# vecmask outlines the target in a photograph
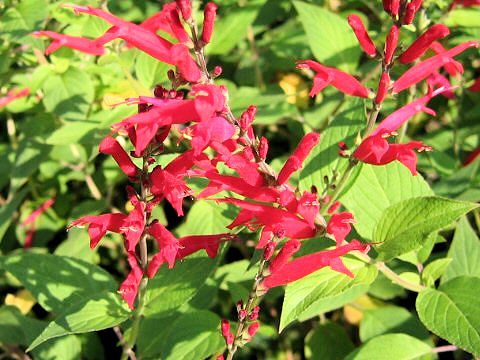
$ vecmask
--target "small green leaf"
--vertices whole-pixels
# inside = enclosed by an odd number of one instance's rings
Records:
[[[32,350],[44,342],[50,339],[66,335],[102,330],[108,328],[118,325],[127,320],[131,313],[127,308],[125,303],[118,294],[103,291],[90,296],[88,299],[82,299],[65,308],[63,312],[43,330],[43,331],[30,345],[27,352]]]
[[[455,27],[459,26],[462,27],[471,28],[480,27],[479,17],[480,13],[477,8],[458,8],[451,11],[449,11],[445,20],[445,25],[451,27]]]
[[[306,358],[314,360],[318,359],[327,360],[335,360],[342,359],[354,349],[354,345],[346,333],[343,327],[333,322],[328,322],[324,324],[321,324],[311,333],[306,338],[305,350]]]
[[[326,302],[339,295],[344,293],[355,286],[367,285],[373,282],[377,274],[376,268],[372,266],[368,266],[361,261],[345,257],[343,260],[345,264],[355,275],[354,280],[344,274],[334,271],[329,268],[324,268],[310,275],[290,284],[286,287],[280,322],[279,331],[282,331],[286,326],[302,317],[303,313],[320,313]]]
[[[139,351],[144,357],[153,357],[168,360],[182,359],[187,360],[205,359],[212,355],[219,353],[223,350],[225,342],[221,335],[219,328],[221,320],[217,315],[209,311],[202,310],[184,314],[176,314],[176,316],[161,319],[145,319],[145,324],[142,324],[141,335],[142,333],[146,336],[140,336]]]
[[[375,226],[382,216],[385,210],[390,206],[404,200],[419,196],[433,195],[432,191],[427,183],[420,175],[412,176],[408,169],[399,163],[394,162],[384,166],[376,166],[364,164],[353,186],[340,199],[347,209],[353,213],[356,220],[355,228],[360,235],[365,239],[372,239]]]
[[[335,14],[319,6],[298,1],[294,1],[294,5],[307,35],[311,49],[316,59],[326,65],[339,68],[348,72],[355,71],[361,52],[356,38],[346,19]]]
[[[46,322],[35,319],[35,318],[26,316],[20,313],[18,308],[11,306],[2,306],[0,309],[0,342],[7,344],[15,344],[27,346],[34,340],[46,325]]]
[[[480,291],[480,278],[465,276],[461,276],[452,279],[441,285],[438,290],[429,288],[422,291],[418,296],[416,302],[416,308],[421,320],[429,330],[453,344],[477,356],[480,356],[480,299],[478,295]]]
[[[436,280],[440,278],[450,264],[452,260],[451,258],[445,258],[439,259],[433,261],[426,266],[421,275],[422,279],[426,285],[430,287],[434,286]]]
[[[429,333],[418,319],[404,308],[393,306],[388,306],[366,311],[360,325],[359,332],[360,339],[365,342],[377,336],[392,333],[403,333],[425,341],[429,340]]]
[[[207,55],[223,55],[229,53],[240,41],[246,37],[248,27],[252,24],[265,1],[250,1],[241,7],[232,9],[232,5],[224,7],[228,9],[228,13],[219,14],[219,18],[215,25],[215,30],[210,44],[206,48]]]
[[[168,81],[167,71],[173,67],[156,59],[145,53],[141,52],[136,58],[135,67],[135,73],[138,79],[144,87],[148,89],[152,88],[155,84],[161,84]]]
[[[376,226],[373,238],[374,242],[382,243],[376,249],[379,253],[380,259],[385,260],[389,260],[395,257],[419,248],[424,244],[430,234],[435,231],[439,230],[450,224],[462,215],[479,206],[475,203],[456,201],[438,197],[420,197],[403,201],[386,209]]]
[[[300,187],[309,191],[312,185],[323,188],[324,181],[324,177],[327,176],[331,179],[334,172],[342,172],[347,166],[348,160],[339,156],[338,152],[339,150],[338,143],[342,141],[351,149],[354,145],[357,134],[365,125],[365,117],[364,100],[352,98],[346,101],[342,111],[335,117],[326,130],[322,133],[319,145],[314,148],[305,163],[300,175]]]
[[[99,267],[81,260],[67,257],[63,257],[46,254],[38,254],[29,252],[0,258],[0,267],[14,275],[34,296],[41,305],[48,311],[63,312],[65,305],[83,299],[88,299],[92,294],[104,291],[117,291],[117,285],[108,272]]]
[[[466,217],[463,217],[458,223],[455,232],[454,237],[447,256],[452,259],[452,261],[441,278],[442,283],[447,281],[455,277],[465,275],[480,277],[480,242],[475,232],[470,225]]]
[[[431,347],[424,342],[405,334],[388,334],[373,338],[361,347],[353,352],[344,359],[347,360],[382,360],[387,359],[404,360],[425,359],[429,359],[432,357],[431,352]]]
[[[13,214],[17,209],[20,205],[29,190],[28,188],[23,188],[12,196],[0,209],[0,244],[3,239],[4,235],[11,223]]]
[[[47,360],[53,360],[57,359],[68,360],[76,360],[81,359],[81,352],[82,348],[80,340],[77,336],[73,335],[69,335],[64,337],[55,339],[43,344],[38,347],[33,351],[35,358]]]

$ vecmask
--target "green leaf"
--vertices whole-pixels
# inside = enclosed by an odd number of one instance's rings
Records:
[[[325,175],[331,179],[334,172],[342,172],[348,166],[348,160],[338,155],[339,148],[337,143],[344,141],[349,148],[353,147],[357,134],[365,125],[365,118],[364,101],[361,99],[351,98],[346,101],[342,111],[335,117],[326,130],[322,133],[319,145],[315,147],[304,164],[304,166],[300,173],[300,187],[305,190],[310,190],[311,186],[323,187]]]
[[[73,335],[69,335],[64,337],[56,339],[43,344],[39,347],[35,349],[34,354],[35,358],[46,360],[54,360],[58,359],[67,360],[76,360],[81,359],[81,344],[80,340],[77,336]]]
[[[144,337],[140,336],[139,349],[141,354],[145,357],[155,356],[167,360],[183,359],[188,360],[204,359],[223,350],[225,342],[221,335],[219,328],[221,319],[215,314],[206,310],[178,315],[175,319],[171,317],[163,320],[157,318],[155,322],[151,321],[148,327],[143,328]],[[158,326],[163,323],[166,326]]]
[[[43,330],[43,331],[30,345],[27,351],[31,351],[37,346],[50,339],[66,335],[96,331],[112,327],[118,325],[127,320],[131,313],[127,308],[125,303],[118,294],[109,292],[102,291],[97,293],[91,292],[92,295],[87,299],[82,299],[65,308],[63,312]]]
[[[431,233],[441,229],[455,221],[456,219],[479,206],[478,204],[468,202],[458,201],[437,197],[419,197],[400,202],[386,209],[376,226],[373,239],[376,242],[383,243],[375,248],[379,253],[380,259],[385,260],[389,260],[395,257],[419,248],[423,245]]]
[[[342,202],[348,210],[352,212],[357,222],[355,226],[356,231],[365,239],[372,239],[375,226],[380,219],[386,209],[390,206],[404,200],[420,196],[432,195],[433,194],[429,186],[420,175],[412,176],[409,170],[398,162],[394,162],[384,166],[376,166],[364,164],[354,184],[341,198]]]
[[[395,306],[388,306],[365,311],[364,316],[361,322],[359,330],[359,336],[363,343],[377,336],[392,333],[403,333],[425,341],[429,340],[429,334],[419,319],[403,308]]]
[[[355,71],[361,52],[358,42],[346,19],[335,14],[322,7],[298,1],[294,1],[294,5],[307,35],[311,49],[317,60],[329,66],[336,67],[351,73]]]
[[[346,333],[343,327],[333,322],[328,322],[324,324],[320,324],[311,334],[307,335],[305,347],[305,354],[307,359],[337,360],[343,358],[354,349],[354,345]]]
[[[388,334],[373,338],[361,347],[345,358],[345,360],[381,360],[388,359],[403,360],[428,359],[432,357],[431,352],[431,347],[424,342],[405,334]]]
[[[451,27],[455,27],[457,26],[469,28],[476,27],[480,27],[479,19],[480,13],[479,9],[473,8],[458,8],[451,11],[449,11],[446,18],[444,22],[447,26]]]
[[[94,97],[94,89],[92,81],[88,73],[79,69],[71,66],[65,73],[55,75],[51,77],[43,84],[42,88],[45,94],[43,102],[47,111],[52,112],[58,116],[66,120],[84,120],[86,116]]]
[[[416,302],[416,308],[421,320],[429,330],[453,344],[477,356],[480,356],[480,299],[478,295],[480,291],[480,278],[465,276],[461,276],[450,280],[439,287],[438,290],[429,288],[422,291],[418,296]]]
[[[141,52],[136,58],[135,67],[135,73],[137,78],[141,83],[144,86],[149,89],[153,87],[154,85],[163,83],[168,81],[167,71],[173,67],[156,59],[145,53]]]
[[[280,333],[287,325],[300,318],[305,313],[310,313],[318,310],[317,314],[321,312],[323,305],[336,296],[344,293],[348,290],[355,286],[367,285],[373,282],[377,274],[376,268],[372,266],[368,266],[361,261],[345,257],[343,260],[345,264],[355,275],[354,280],[344,274],[334,271],[329,268],[324,268],[306,277],[287,285],[282,310],[279,328]]]
[[[15,344],[27,346],[31,343],[42,330],[46,326],[45,322],[21,314],[17,307],[10,306],[2,306],[0,309],[0,343]]]
[[[449,249],[447,257],[452,259],[452,261],[441,278],[442,283],[447,281],[455,277],[465,275],[480,277],[480,242],[475,232],[470,225],[466,217],[463,217],[458,223],[455,232],[452,243]]]
[[[23,42],[28,35],[35,30],[41,30],[42,23],[48,14],[48,6],[41,2],[33,1],[26,1],[24,2],[20,2],[14,6],[7,8],[0,20],[0,32],[5,39]],[[40,40],[28,37],[28,42],[32,43],[41,44]]]
[[[426,266],[421,275],[422,279],[426,285],[430,287],[434,286],[436,280],[440,278],[450,264],[452,260],[451,258],[445,258],[439,259],[433,261]]]
[[[103,291],[116,291],[118,285],[106,271],[99,267],[78,259],[56,256],[48,254],[38,254],[29,252],[0,258],[0,267],[14,275],[34,296],[37,300],[47,311],[62,312],[67,304],[83,299],[89,299],[91,295]]]
[[[228,9],[228,13],[221,14],[215,24],[215,30],[210,44],[206,47],[207,55],[223,55],[229,53],[240,41],[246,37],[248,28],[254,21],[265,1],[250,1],[245,3],[247,5],[233,9],[227,6],[224,8]]]
[[[4,235],[11,223],[13,214],[17,209],[20,205],[27,193],[29,189],[24,188],[13,195],[0,209],[0,244],[3,239]]]

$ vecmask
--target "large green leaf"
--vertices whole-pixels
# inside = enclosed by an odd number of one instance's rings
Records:
[[[372,283],[377,275],[377,271],[375,267],[367,265],[361,261],[345,257],[343,260],[345,264],[355,275],[354,280],[344,274],[334,271],[329,268],[324,268],[306,277],[287,285],[282,310],[279,329],[280,332],[288,325],[299,318],[305,313],[320,313],[324,308],[325,302],[347,291],[353,287]]]
[[[452,259],[441,279],[441,283],[447,281],[455,277],[465,275],[480,277],[480,242],[475,232],[470,225],[466,217],[463,217],[458,223],[455,232],[453,240],[448,252],[448,258]]]
[[[405,334],[388,334],[373,338],[361,347],[345,358],[345,360],[382,360],[387,359],[404,360],[425,359],[429,359],[432,357],[431,352],[431,347],[424,342]]]
[[[462,215],[479,206],[474,203],[451,200],[445,198],[435,197],[419,197],[400,202],[386,209],[376,226],[373,238],[374,242],[382,243],[376,249],[379,253],[381,259],[388,260],[421,247],[427,239],[428,235],[449,225]]]
[[[135,67],[135,73],[140,83],[148,89],[152,88],[154,85],[163,83],[168,80],[167,72],[171,67],[171,66],[156,59],[145,53],[141,52],[136,58]]]
[[[358,42],[346,19],[335,14],[319,6],[295,0],[294,4],[306,33],[311,49],[317,60],[329,66],[336,67],[349,72],[353,72],[356,68],[361,52]]]
[[[333,322],[328,322],[324,324],[321,324],[311,333],[307,336],[305,344],[305,350],[306,358],[309,359],[335,360],[342,359],[354,349],[354,345],[346,333],[343,327]]]
[[[63,312],[65,305],[83,299],[88,299],[93,294],[103,291],[116,291],[117,287],[116,283],[108,273],[99,267],[81,260],[67,257],[63,257],[46,254],[38,254],[29,252],[0,258],[0,267],[14,275],[35,297],[40,304],[48,311]]]
[[[44,94],[43,102],[47,111],[52,112],[58,116],[66,120],[84,120],[86,116],[94,97],[94,89],[92,81],[88,73],[79,69],[71,66],[68,70],[63,73],[52,76],[44,83],[42,87]]]
[[[4,344],[14,344],[28,346],[38,335],[46,325],[46,323],[31,317],[27,317],[19,312],[18,308],[10,306],[2,306],[0,309],[0,342]]]
[[[4,235],[11,223],[13,214],[17,209],[20,205],[27,193],[29,189],[25,188],[19,191],[12,196],[0,209],[0,244],[3,239]]]
[[[420,175],[414,176],[404,166],[397,162],[394,162],[384,166],[376,166],[364,164],[353,186],[342,196],[341,200],[348,210],[353,213],[357,222],[355,228],[360,235],[366,239],[372,239],[375,226],[380,219],[385,210],[390,206],[404,200],[415,197],[429,195],[433,194],[429,186]]]
[[[66,335],[96,331],[112,327],[118,325],[127,320],[131,313],[128,309],[126,304],[117,293],[103,291],[101,292],[91,292],[92,295],[87,299],[82,299],[78,300],[71,305],[64,307],[64,311],[57,316],[30,345],[27,351],[31,351],[37,346],[50,339]]]
[[[450,27],[454,27],[459,26],[468,28],[475,27],[480,27],[479,17],[480,13],[477,8],[457,8],[452,11],[448,12],[448,14],[445,19],[444,24]]]
[[[329,125],[327,129],[322,133],[319,145],[315,147],[306,161],[300,175],[300,187],[305,190],[309,190],[313,184],[319,188],[323,188],[325,175],[331,179],[334,171],[341,172],[345,169],[348,163],[347,159],[339,156],[338,152],[339,150],[338,143],[342,141],[351,149],[354,145],[357,134],[365,125],[365,117],[364,102],[362,99],[350,98],[342,108],[344,110],[338,114]]]
[[[12,6],[8,7],[0,19],[0,32],[5,39],[23,42],[27,39],[29,43],[41,44],[42,43],[38,40],[28,36],[32,31],[41,29],[41,24],[48,15],[48,7],[45,3],[34,1],[24,1]]]
[[[203,359],[222,351],[225,343],[222,337],[219,329],[220,319],[217,315],[209,311],[203,310],[182,314],[177,314],[168,318],[160,319],[153,318],[145,320],[146,324],[142,325],[139,345],[139,353],[147,358],[153,357],[168,360],[182,359],[189,360]]]
[[[238,43],[240,41],[246,37],[248,27],[252,24],[261,8],[264,3],[265,2],[261,0],[252,1],[246,2],[244,6],[234,9],[226,7],[229,11],[224,15],[221,13],[218,20],[215,24],[215,30],[211,42],[207,47],[206,50],[209,55],[221,55],[229,53]]]
[[[480,292],[480,278],[464,276],[454,278],[443,284],[437,290],[428,288],[421,292],[417,298],[416,303],[416,308],[421,320],[429,330],[453,344],[477,356],[480,356],[480,299],[478,295]]]
[[[404,308],[393,306],[388,306],[366,311],[360,325],[359,332],[360,339],[365,342],[377,336],[392,333],[403,333],[425,341],[429,339],[429,333],[418,319]]]

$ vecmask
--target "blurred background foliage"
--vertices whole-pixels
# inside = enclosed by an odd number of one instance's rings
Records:
[[[0,109],[0,253],[21,255],[27,231],[18,224],[49,198],[55,198],[55,204],[36,220],[32,253],[68,256],[83,260],[74,266],[99,265],[108,271],[112,282],[119,281],[128,272],[120,236],[109,233],[96,250],[90,251],[87,232],[81,229],[65,230],[70,221],[81,216],[131,209],[123,192],[127,181],[112,159],[98,154],[98,145],[113,123],[137,111],[135,107],[113,105],[131,96],[150,95],[155,84],[169,85],[166,73],[170,67],[117,41],[110,44],[106,55],[97,58],[64,48],[47,57],[43,55],[47,40],[31,37],[31,31],[46,29],[77,36],[98,37],[109,27],[101,20],[91,16],[75,16],[72,11],[59,6],[68,1],[40,0],[7,0],[0,2],[0,92],[3,97],[10,89],[30,88],[30,95]],[[218,0],[219,14],[212,42],[206,49],[210,69],[219,64],[224,70],[218,82],[228,86],[232,111],[238,116],[250,103],[258,106],[256,133],[270,139],[269,160],[277,170],[306,131],[324,131],[332,120],[341,117],[365,124],[363,106],[351,116],[347,114],[357,105],[331,87],[312,99],[307,95],[312,81],[308,74],[295,70],[296,60],[314,59],[357,75],[368,87],[376,88],[381,69],[379,63],[365,58],[345,18],[352,13],[360,15],[375,43],[382,44],[391,23],[378,1]],[[283,290],[271,291],[263,302],[260,331],[249,346],[236,354],[239,359],[341,359],[364,341],[393,332],[408,334],[408,339],[394,338],[400,344],[421,340],[431,345],[432,339],[412,311],[414,303],[405,291],[379,275],[364,273],[365,281],[338,295],[326,296],[298,317],[304,322],[292,324],[278,336],[277,329],[289,325],[292,319],[280,319]],[[236,301],[247,295],[255,270],[250,268],[253,239],[246,239],[223,250],[222,256],[212,261],[202,255],[168,272],[162,271],[152,283],[152,304],[142,327],[138,352],[146,358],[193,359],[212,356],[224,346],[218,330],[221,317],[232,317]],[[433,147],[435,152],[420,156],[420,170],[436,195],[472,201],[480,200],[479,162],[463,168],[464,157],[479,147],[480,94],[464,90],[480,73],[480,58],[477,49],[457,57],[465,66],[465,77],[451,80],[460,87],[455,99],[436,98],[432,102],[438,116],[418,115],[412,120],[407,133]],[[4,351],[13,354],[25,348],[63,308],[43,304],[39,297],[46,292],[36,284],[17,280],[23,267],[45,272],[45,281],[53,283],[59,280],[47,276],[59,270],[27,257],[19,268],[3,260],[0,282],[0,342]],[[48,341],[33,351],[32,357],[42,359],[108,359],[118,357],[117,339],[112,329],[99,332],[67,336]],[[179,220],[166,202],[155,215],[178,235],[220,233],[235,215],[229,207],[189,200],[187,216]],[[452,34],[442,43],[448,48],[467,40],[480,38],[480,9],[458,7],[448,13],[449,0],[427,0],[418,23],[441,22],[451,27]],[[114,14],[138,23],[162,8],[162,1],[133,0],[78,1],[74,3],[106,7]],[[333,176],[331,163],[336,157],[336,149],[311,172],[307,169],[300,174],[300,186],[324,188],[324,175]],[[376,168],[373,175],[362,171],[344,201],[348,208],[356,208],[355,197],[359,192],[374,192],[380,187],[371,180],[389,176]],[[445,241],[451,241],[454,232],[446,230],[431,240],[432,245],[438,243],[429,261],[446,254]],[[158,159],[161,164],[187,148],[176,138],[168,139],[166,153]],[[478,248],[478,212],[475,231],[465,220],[459,234]],[[381,114],[388,114],[416,94],[402,94],[386,102]],[[418,29],[412,24],[401,36],[404,49],[416,37]],[[407,259],[392,264],[398,272],[411,272],[413,264]],[[359,225],[358,234],[368,242],[370,227]],[[313,238],[305,248],[311,251],[323,246]],[[323,281],[334,283],[340,275],[328,273]],[[393,163],[399,175],[391,181],[401,182],[405,174]],[[196,0],[196,16],[201,19],[202,4]],[[197,190],[203,185],[192,180],[191,187]],[[427,91],[419,85],[417,96]]]

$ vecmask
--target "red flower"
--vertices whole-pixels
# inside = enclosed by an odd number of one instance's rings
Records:
[[[434,56],[415,65],[405,72],[393,85],[393,93],[398,93],[404,90],[426,78],[441,67],[451,63],[451,58],[472,47],[478,47],[480,43],[479,41],[467,41],[443,53]]]
[[[399,61],[403,64],[406,64],[414,61],[424,54],[428,50],[432,43],[439,39],[443,38],[450,34],[448,27],[442,24],[436,24],[431,27],[427,30],[413,42],[405,52],[399,57]]]
[[[301,198],[298,201],[296,212],[302,216],[309,224],[313,229],[314,225],[315,219],[319,211],[320,206],[320,202],[318,200],[318,196],[309,192],[305,191]]]
[[[133,310],[134,306],[135,299],[137,295],[139,286],[143,276],[143,271],[139,266],[136,258],[135,253],[128,252],[128,260],[131,270],[127,277],[121,285],[119,289],[119,292],[127,303],[130,309]]]
[[[144,231],[145,225],[145,204],[137,199],[136,195],[132,195],[134,196],[130,196],[130,201],[134,207],[134,208],[124,219],[122,224],[120,228],[121,233],[125,235],[126,245],[125,247],[128,252],[134,252],[137,244]]]
[[[297,258],[289,262],[267,277],[265,279],[261,284],[266,290],[278,286],[284,285],[296,281],[324,267],[329,266],[334,270],[345,274],[350,277],[354,276],[345,266],[341,261],[340,257],[352,251],[367,251],[370,247],[366,244],[361,243],[357,240],[353,240],[348,244],[344,245],[332,250],[323,251]]]
[[[384,60],[386,64],[390,64],[392,60],[395,50],[396,50],[399,36],[399,29],[397,25],[393,25],[390,30],[389,34],[387,36],[385,47],[385,51]]]
[[[142,51],[163,62],[177,66],[181,74],[187,81],[195,83],[200,79],[201,75],[200,70],[191,56],[186,46],[182,44],[173,44],[164,39],[141,26],[128,22],[102,10],[88,6],[67,5],[74,9],[76,13],[86,13],[103,19],[113,25],[105,34],[95,40],[95,42],[98,46],[102,46],[107,43],[117,38],[121,38]]]
[[[119,213],[113,214],[104,214],[96,216],[86,216],[78,219],[72,222],[69,226],[69,228],[74,227],[79,227],[88,224],[88,233],[90,237],[90,246],[93,250],[106,233],[108,231],[119,233],[125,219],[126,215]]]
[[[437,72],[432,73],[426,80],[428,87],[429,91],[432,92],[436,89],[441,88],[445,88],[450,89],[445,91],[441,94],[448,99],[452,99],[456,98],[454,93],[451,89],[453,88],[450,82],[446,77],[442,75],[437,71]]]
[[[250,337],[254,337],[254,336],[260,327],[260,323],[256,322],[255,322],[248,327],[247,331]]]
[[[365,27],[360,17],[356,15],[348,15],[348,22],[355,34],[364,52],[368,55],[372,57],[377,54],[377,50],[373,42],[369,36]]]
[[[154,237],[158,244],[159,249],[159,253],[155,255],[148,270],[149,278],[152,270],[155,274],[157,270],[164,262],[167,262],[169,268],[173,268],[177,255],[180,245],[179,241],[176,237],[161,224],[156,220],[149,226],[149,233]],[[151,265],[156,264],[153,266]]]
[[[383,7],[386,12],[390,15],[394,17],[398,15],[399,10],[400,6],[400,0],[383,0]]]
[[[301,168],[303,163],[309,154],[312,150],[318,143],[320,139],[320,135],[314,132],[312,132],[305,135],[302,139],[293,153],[287,160],[285,164],[279,173],[277,180],[278,184],[282,185],[287,182],[290,177],[293,173]]]
[[[450,76],[455,77],[460,74],[464,73],[464,68],[462,64],[452,58],[443,66]],[[437,54],[442,54],[446,52],[447,50],[438,42],[433,42],[430,47]]]
[[[337,247],[341,245],[351,230],[351,224],[355,222],[354,218],[352,214],[348,212],[343,212],[336,214],[332,215],[328,223],[327,228],[327,233],[333,235],[336,241]]]
[[[309,95],[314,96],[324,89],[326,86],[331,85],[347,95],[356,96],[366,98],[368,97],[368,90],[356,78],[349,74],[335,68],[331,68],[311,60],[298,61],[297,68],[302,69],[308,68],[313,70],[317,73],[314,78],[312,88]]]
[[[0,109],[1,109],[5,107],[12,102],[18,99],[23,97],[28,96],[29,92],[30,92],[29,88],[24,88],[20,90],[10,90],[5,97],[1,97],[0,100]]]
[[[51,198],[46,201],[39,207],[30,214],[20,225],[20,227],[26,227],[27,225],[31,225],[26,234],[24,245],[24,248],[30,248],[32,245],[35,232],[35,223],[38,217],[54,204],[55,199]]]
[[[201,122],[193,126],[193,137],[191,143],[194,150],[195,155],[199,155],[212,141],[223,142],[231,138],[235,132],[235,127],[223,117],[219,116],[215,116]]]
[[[231,229],[241,225],[248,225],[246,226],[258,225],[264,227],[263,232],[270,232],[279,238],[287,237],[293,239],[303,239],[315,237],[316,232],[316,228],[311,226],[304,220],[288,211],[261,204],[255,204],[242,200],[230,198],[224,199],[217,199],[216,202],[227,202],[238,206],[242,209],[235,220],[227,227]],[[266,239],[258,243],[257,248],[263,248],[270,239]]]
[[[475,80],[474,84],[471,85],[468,89],[469,91],[474,92],[480,92],[480,77]]]
[[[45,51],[45,54],[48,55],[54,52],[63,46],[88,54],[97,56],[105,54],[105,49],[100,45],[96,44],[94,40],[89,39],[81,37],[78,37],[61,34],[51,31],[37,31],[32,33],[33,36],[38,37],[42,36],[52,38],[54,41],[49,45]]]
[[[130,177],[135,178],[139,170],[125,151],[118,142],[118,141],[113,138],[109,136],[102,140],[99,147],[99,152],[106,154],[111,155],[125,174]]]
[[[217,6],[215,3],[210,2],[205,6],[204,13],[204,18],[202,34],[202,41],[207,45],[210,41],[213,33],[215,20],[216,16]]]
[[[403,21],[404,24],[407,25],[412,23],[417,12],[420,8],[422,4],[423,0],[412,0],[407,4]]]
[[[176,0],[176,3],[182,14],[183,19],[186,21],[187,21],[191,18],[192,8],[191,0]]]
[[[224,319],[221,323],[221,329],[222,335],[225,339],[226,340],[226,344],[229,345],[233,344],[234,340],[234,337],[231,331],[231,329],[229,321]]]
[[[377,94],[375,101],[376,104],[382,104],[388,92],[390,85],[390,76],[388,72],[383,72],[379,83]]]
[[[270,273],[274,273],[277,271],[287,263],[291,256],[300,250],[301,244],[298,240],[289,240],[284,244],[282,248],[274,259],[270,262],[269,269]]]

